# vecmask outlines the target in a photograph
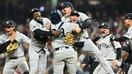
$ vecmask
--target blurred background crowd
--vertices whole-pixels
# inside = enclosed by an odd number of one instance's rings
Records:
[[[98,25],[99,25],[103,22],[108,23],[112,29],[111,30],[112,33],[117,37],[118,37],[125,33],[127,29],[128,28],[124,27],[124,24],[120,18],[121,16],[125,15],[125,13],[131,12],[132,2],[132,0],[0,0],[0,33],[1,35],[4,31],[2,25],[3,25],[5,21],[10,19],[15,21],[17,25],[17,30],[23,33],[29,37],[30,37],[29,24],[31,18],[29,14],[31,8],[36,7],[40,9],[44,17],[48,17],[49,14],[51,10],[58,6],[59,6],[59,4],[63,2],[68,1],[72,3],[75,9],[75,10],[80,11],[86,13],[90,18],[91,16],[92,22],[92,24],[89,29],[88,27],[88,32],[90,36],[91,40],[92,39],[98,35]],[[52,51],[49,51],[48,60],[47,70],[47,74],[53,74],[52,72],[52,68],[53,56]],[[2,70],[4,65],[5,59],[5,55],[7,54],[3,53],[5,54],[0,54],[0,71],[2,72]],[[27,50],[25,46],[25,55],[27,58],[27,62],[28,60],[28,48]],[[80,57],[79,63],[82,63],[81,62],[83,57]],[[47,44],[50,45],[50,43]],[[79,65],[81,64],[77,64]],[[18,72],[17,74],[19,74]]]

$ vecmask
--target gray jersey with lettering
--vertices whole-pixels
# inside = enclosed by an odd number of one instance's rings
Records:
[[[43,24],[38,23],[38,22],[33,19],[32,19],[30,23],[31,37],[31,44],[32,44],[41,48],[44,48],[45,47],[45,43],[41,41],[36,40],[33,36],[34,36],[34,32],[33,31],[37,30],[35,29],[40,29],[46,31],[50,31],[45,29],[45,25],[48,23],[51,23],[49,19],[47,18],[42,18],[43,20]]]
[[[131,35],[132,31],[132,26],[128,28],[128,31],[123,35],[126,37],[130,39],[132,39],[132,33]]]
[[[105,37],[102,37],[101,39],[99,39],[99,41],[98,41],[98,46],[100,50],[102,52],[102,54],[106,59],[116,59],[116,54],[115,52],[117,48],[121,48],[121,46],[119,42],[116,42],[115,40],[113,44],[114,44],[114,48],[110,40],[110,38],[112,35],[111,34]],[[114,49],[115,48],[115,49]]]
[[[69,46],[69,45],[64,43],[63,40],[65,36],[68,32],[71,33],[74,28],[79,26],[77,25],[79,24],[76,24],[68,22],[64,22],[60,28],[61,31],[61,35],[58,36],[58,38],[55,38],[52,43],[52,47],[55,48],[61,47],[64,46]],[[58,30],[60,25],[61,25],[61,21],[60,23],[56,25],[52,25],[52,29]]]
[[[89,36],[87,30],[88,29],[83,29],[83,32],[80,36],[79,41],[85,41],[87,37],[88,39]],[[81,12],[78,12],[80,16],[79,15],[79,20],[80,22],[84,22],[86,19],[90,19],[90,17],[89,17],[85,14]],[[63,16],[61,20],[64,21],[70,21],[70,17],[67,17]]]

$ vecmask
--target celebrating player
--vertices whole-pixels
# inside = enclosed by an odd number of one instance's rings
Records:
[[[100,50],[102,54],[109,63],[111,65],[112,69],[114,69],[117,73],[118,67],[118,61],[121,57],[121,46],[119,42],[113,41],[112,37],[113,39],[113,35],[111,34],[110,33],[110,28],[106,23],[102,23],[99,27],[99,30],[102,37],[103,38],[99,39],[98,44],[99,50]],[[98,66],[95,70],[93,74],[103,74],[101,73],[106,74],[107,74],[105,70],[99,65]],[[98,69],[99,68],[101,69]]]
[[[15,24],[12,20],[8,20],[8,22],[7,20],[4,26],[6,33],[0,36],[0,42],[1,44],[6,42],[6,43],[10,45],[7,46],[8,45],[4,45],[3,48],[6,46],[8,47],[6,47],[7,55],[7,56],[3,71],[3,74],[12,74],[16,71],[14,69],[17,67],[20,72],[20,73],[25,74],[29,74],[29,69],[28,65],[24,56],[24,51],[22,45],[24,43],[28,43],[28,44],[30,43],[30,39],[28,37],[21,33],[15,30]]]
[[[132,48],[131,38],[132,40],[132,13],[128,13],[124,16],[126,17],[123,17],[125,24],[128,28],[128,30],[123,36],[119,38],[116,38],[113,40],[121,42],[128,40],[130,41],[130,48],[129,46],[130,52],[125,52],[130,55],[132,53],[131,48],[132,50],[131,46]],[[130,67],[127,74],[132,74],[132,65],[130,65]],[[128,61],[130,62],[128,63],[132,64],[131,62],[132,62],[132,61]],[[132,57],[131,55],[130,57]],[[129,60],[131,60],[130,58]]]
[[[50,20],[47,18],[42,17],[41,14],[40,10],[37,8],[33,8],[30,13],[33,19],[30,21],[31,38],[31,41],[29,49],[29,56],[30,70],[30,74],[45,74],[47,60],[46,56],[46,52],[45,49],[46,43],[49,39],[48,36],[52,35],[56,35],[60,34],[60,31],[49,31],[51,25],[50,24]]]
[[[79,21],[82,22],[82,25],[80,25],[80,28],[84,30],[84,31],[81,35],[79,41],[82,43],[77,44],[79,43],[76,44],[75,42],[75,46],[79,46],[79,48],[81,44],[82,45],[82,49],[81,47],[82,51],[83,51],[87,53],[89,55],[96,58],[104,69],[105,69],[107,73],[111,74],[115,74],[114,73],[112,70],[112,69],[108,63],[104,58],[101,53],[97,47],[92,41],[91,38],[90,40],[87,32],[87,28],[91,25],[91,22],[90,17],[89,17],[85,14],[81,12],[78,12],[80,16],[79,17]],[[69,16],[72,10],[73,12],[74,10],[73,5],[69,2],[64,2],[61,4],[61,8],[64,16],[62,17],[62,21],[69,21],[70,19],[69,20]]]
[[[57,9],[56,9],[51,12],[49,17],[52,23],[53,24],[51,28],[53,29],[51,30],[61,30],[61,34],[57,36],[53,36],[51,37],[52,41],[52,46],[54,50],[54,74],[63,74],[65,64],[66,66],[69,74],[76,74],[76,61],[77,61],[75,57],[76,56],[75,54],[75,50],[73,49],[74,37],[71,33],[74,29],[74,32],[78,32],[76,33],[80,32],[80,29],[77,24],[74,24],[70,22],[61,22],[61,15],[62,17],[61,11],[60,11]],[[69,40],[67,39],[68,37],[69,39]]]

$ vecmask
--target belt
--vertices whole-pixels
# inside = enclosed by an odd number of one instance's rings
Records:
[[[11,59],[17,59],[19,57],[8,57]]]
[[[9,59],[18,59],[20,57],[9,57]],[[24,56],[19,56],[22,57]]]
[[[57,47],[59,48],[55,48],[55,51],[59,50],[60,48],[64,48],[62,47]],[[66,46],[64,47],[67,49],[70,47]]]
[[[115,59],[105,59],[108,61],[113,61]]]

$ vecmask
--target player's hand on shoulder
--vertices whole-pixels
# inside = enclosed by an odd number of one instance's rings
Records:
[[[56,36],[59,35],[60,35],[61,31],[59,30],[54,30],[53,29],[52,34]]]

